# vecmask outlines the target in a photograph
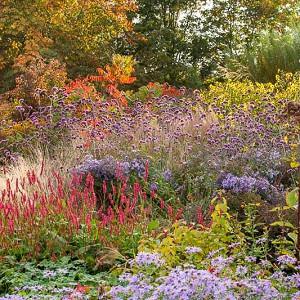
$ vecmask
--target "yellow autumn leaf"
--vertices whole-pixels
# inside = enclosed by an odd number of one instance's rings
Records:
[[[300,167],[300,163],[296,161],[292,161],[290,164],[291,168],[296,168]]]

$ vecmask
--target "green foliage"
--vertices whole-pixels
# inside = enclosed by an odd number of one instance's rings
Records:
[[[289,253],[294,250],[297,246],[297,234],[299,229],[296,225],[284,216],[287,215],[295,215],[298,209],[299,188],[295,188],[295,189],[291,191],[286,193],[286,205],[277,207],[272,210],[278,212],[278,220],[270,225],[281,229],[281,233],[279,237],[272,242],[277,248],[279,253]]]
[[[173,85],[184,85],[194,87],[200,87],[202,84],[202,72],[199,67],[201,58],[207,49],[206,48],[205,41],[194,32],[197,26],[198,17],[196,15],[199,8],[198,2],[194,0],[184,1],[180,0],[174,1],[156,1],[141,0],[137,1],[139,8],[134,28],[136,32],[142,35],[137,41],[135,48],[132,50],[138,62],[137,69],[138,85],[146,85],[149,81],[160,82],[160,83],[167,82]]]
[[[183,262],[190,262],[200,266],[203,258],[208,255],[209,252],[221,249],[225,250],[230,243],[242,237],[242,232],[235,232],[231,222],[231,217],[228,211],[227,203],[224,198],[221,202],[216,203],[214,210],[211,215],[211,226],[207,228],[199,226],[198,228],[189,226],[184,223],[180,222],[175,223],[170,229],[164,229],[163,232],[156,237],[147,237],[140,242],[139,251],[160,253],[170,267]],[[202,250],[196,255],[190,256],[186,251],[186,247],[197,247]],[[192,258],[192,262],[188,260]]]
[[[138,63],[137,68],[138,80],[135,87],[143,86],[150,81],[165,82],[175,85],[183,85],[194,88],[202,87],[206,77],[215,74],[217,65],[223,65],[226,58],[233,54],[238,54],[245,44],[248,50],[254,39],[262,29],[283,27],[295,15],[294,0],[284,1],[273,1],[217,0],[212,7],[204,0],[175,1],[123,0],[108,1],[104,0],[94,1],[71,0],[63,1],[24,1],[6,0],[1,2],[0,11],[0,92],[7,91],[14,87],[14,79],[29,62],[40,56],[48,61],[55,59],[66,65],[69,77],[74,78],[92,73],[96,67],[103,66],[111,61],[114,53],[132,54]],[[134,27],[129,19],[133,21]]]
[[[39,289],[40,296],[46,295],[53,297],[50,299],[60,299],[64,296],[71,294],[73,290],[75,291],[78,286],[86,287],[87,294],[90,299],[97,299],[99,291],[99,287],[104,284],[115,282],[115,278],[111,275],[105,272],[99,273],[91,272],[83,260],[73,260],[69,257],[63,257],[56,261],[44,260],[38,263],[34,262],[17,262],[14,257],[8,257],[0,263],[0,294],[16,293],[17,289],[21,289],[17,293],[20,295],[28,297],[36,295],[37,291],[34,289]],[[64,291],[68,289],[70,290],[68,292]]]
[[[292,208],[297,209],[298,205],[299,189],[300,188],[295,188],[295,189],[288,193],[287,192],[286,199],[286,203],[289,208]]]
[[[269,231],[267,226],[264,228],[265,224],[259,222],[259,211],[261,207],[260,203],[247,203],[244,207],[245,220],[241,222],[242,227],[242,231],[244,232],[247,245],[247,255],[253,256],[262,259],[269,259],[268,255],[270,254],[269,235]]]
[[[134,30],[139,34],[134,49],[128,48],[128,51],[133,53],[138,62],[137,69],[138,80],[137,85],[145,85],[148,81],[167,82],[175,86],[182,85],[194,88],[200,88],[208,75],[215,75],[217,67],[224,64],[229,56],[240,54],[244,46],[249,49],[255,39],[263,29],[278,27],[283,28],[285,24],[289,22],[291,16],[295,14],[293,7],[295,0],[283,1],[257,1],[233,0],[227,1],[221,0],[213,1],[213,6],[204,0],[200,1],[191,0],[187,1],[178,0],[174,1],[160,1],[138,0],[139,9],[136,15]]]

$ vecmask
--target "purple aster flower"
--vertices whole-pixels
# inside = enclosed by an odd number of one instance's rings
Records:
[[[25,300],[26,298],[22,296],[18,295],[5,295],[4,297],[0,297],[0,300]]]
[[[57,272],[50,270],[47,270],[43,271],[43,277],[46,278],[52,278],[57,276]]]
[[[236,275],[241,276],[245,276],[248,272],[248,268],[245,266],[238,266],[236,270]]]
[[[154,192],[157,192],[158,191],[158,187],[157,183],[151,183],[150,186],[150,190]]]
[[[281,265],[295,265],[297,263],[297,259],[288,255],[282,255],[277,258],[277,262]]]
[[[163,178],[166,180],[164,181],[170,182],[172,177],[172,173],[169,169],[163,172]]]
[[[256,239],[256,244],[263,244],[267,242],[267,238],[263,237],[261,239],[260,237],[257,241]]]
[[[24,112],[25,110],[26,109],[22,106],[16,106],[15,109],[20,112]]]
[[[186,247],[185,252],[188,254],[196,254],[202,252],[202,249],[198,247],[194,247],[196,246],[192,247]]]
[[[299,300],[300,298],[300,291],[297,292],[292,295],[292,300]]]
[[[153,253],[139,252],[136,257],[132,260],[131,264],[133,265],[134,264],[140,266],[146,266],[153,265],[159,267],[165,264],[165,260],[162,258],[160,254],[156,253]]]
[[[215,268],[218,272],[222,271],[222,270],[233,262],[233,258],[231,257],[225,258],[221,256],[219,256],[211,260],[211,266]]]
[[[251,263],[255,263],[257,259],[256,257],[252,256],[246,256],[245,259],[245,261]]]

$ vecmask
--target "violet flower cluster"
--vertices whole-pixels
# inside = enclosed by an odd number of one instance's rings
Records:
[[[277,260],[278,263],[283,266],[286,265],[295,265],[297,263],[297,259],[288,255],[282,255],[278,257]]]
[[[275,203],[282,199],[282,195],[274,186],[270,184],[268,180],[264,178],[257,178],[245,175],[243,176],[236,176],[230,173],[222,173],[217,180],[218,186],[227,191],[230,191],[236,194],[253,192],[258,194],[264,198],[271,201],[271,202]]]
[[[74,172],[79,174],[86,175],[90,173],[97,180],[111,180],[115,179],[119,171],[123,175],[128,176],[133,173],[142,178],[145,175],[146,161],[140,158],[136,158],[132,160],[124,161],[119,161],[114,158],[110,156],[104,158],[99,160],[95,159],[91,156],[87,156],[82,164],[72,170]]]
[[[152,265],[156,267],[160,267],[164,265],[165,264],[165,260],[163,259],[159,253],[153,253],[139,252],[135,258],[131,261],[131,266],[135,265],[140,267],[144,266],[148,266]]]
[[[280,299],[291,299],[296,300],[299,295],[298,289],[300,288],[299,276],[295,279],[295,275],[285,275],[277,281],[272,278],[263,278],[253,275],[246,276],[248,271],[246,267],[239,266],[236,272],[227,273],[227,277],[223,276],[219,276],[207,270],[199,270],[192,267],[185,268],[180,266],[171,270],[168,275],[156,278],[142,273],[132,274],[127,273],[120,278],[124,284],[113,287],[108,294],[114,300],[128,299],[145,300],[143,299],[154,300],[160,299],[163,300],[202,300],[210,299],[219,300],[228,299],[232,300],[245,299],[263,299],[267,300]],[[102,299],[106,299],[104,295]]]
[[[186,247],[185,252],[188,254],[194,254],[201,253],[202,251],[202,249],[198,247],[192,246],[188,246],[190,247]]]

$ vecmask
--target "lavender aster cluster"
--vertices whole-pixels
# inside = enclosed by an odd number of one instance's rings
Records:
[[[236,274],[240,277],[245,276],[248,272],[248,268],[245,266],[240,265],[240,267],[239,265],[236,269]]]
[[[73,172],[80,174],[86,175],[90,173],[95,179],[100,180],[111,180],[115,179],[118,169],[124,175],[128,176],[130,173],[135,172],[138,176],[143,177],[145,173],[145,169],[146,161],[142,159],[138,158],[132,160],[126,161],[119,161],[114,158],[110,156],[104,158],[99,160],[95,159],[91,156],[87,156],[82,164],[74,169]]]
[[[168,169],[163,172],[163,177],[166,182],[170,182],[172,178],[172,174],[171,170]]]
[[[87,156],[82,164],[75,169],[73,170],[77,173],[85,175],[90,174],[88,173],[92,174],[95,179],[100,180],[110,180],[114,179],[116,173],[117,161],[112,157],[107,157],[103,159],[99,160],[95,159],[91,156]]]
[[[50,279],[57,276],[58,275],[57,272],[50,270],[45,270],[43,273],[43,277],[49,279]]]
[[[236,176],[230,173],[223,173],[218,177],[217,183],[221,188],[225,190],[230,191],[236,194],[253,192],[258,194],[267,199],[276,202],[282,196],[279,191],[264,178],[257,178],[245,175],[243,176]]]
[[[201,253],[202,251],[202,249],[198,247],[192,246],[188,247],[186,247],[185,252],[188,254],[194,254]]]
[[[20,295],[5,295],[4,297],[0,297],[0,300],[25,300],[26,298]]]
[[[299,295],[298,291],[300,287],[300,279],[299,274],[295,274],[289,275],[281,271],[269,276],[264,277],[258,272],[252,273],[246,266],[238,265],[234,273],[229,267],[223,274],[202,270],[195,269],[193,266],[180,267],[172,268],[168,275],[157,278],[149,276],[149,273],[142,273],[134,274],[126,273],[119,278],[126,284],[113,287],[108,294],[114,299],[152,299],[150,300],[160,299],[164,300],[171,299],[177,300],[216,299],[268,299],[287,299],[285,300],[295,299]],[[225,268],[231,258],[223,258],[219,257],[215,259],[216,267],[220,262]]]
[[[156,253],[151,253],[141,252],[132,260],[131,264],[133,265],[142,266],[146,266],[153,265],[157,267],[159,267],[165,264],[165,260],[162,258],[160,254]]]
[[[131,299],[148,299],[153,292],[154,288],[150,283],[149,278],[148,278],[142,274],[133,275],[128,273],[124,273],[120,278],[121,282],[127,283],[125,286],[121,285],[113,287],[109,293],[109,297],[113,299],[123,299],[121,295],[132,297]],[[100,299],[107,299],[106,296],[108,295],[100,296],[99,300]]]
[[[146,165],[146,161],[140,158],[136,158],[128,162],[124,162],[120,165],[128,163],[129,165],[129,170],[135,172],[139,177],[143,177],[145,175]]]
[[[221,272],[222,270],[233,262],[233,258],[231,257],[225,258],[221,256],[219,256],[217,257],[212,259],[211,262],[211,266],[215,268],[218,272]]]
[[[288,255],[282,255],[277,258],[277,262],[281,265],[295,265],[297,263],[297,259]]]
[[[235,299],[234,294],[231,289],[232,287],[232,282],[230,279],[226,280],[221,279],[207,271],[203,270],[198,270],[191,268],[185,269],[178,267],[173,269],[167,277],[162,279],[163,281],[155,290],[152,295],[151,300],[158,299],[166,299],[175,300],[180,299],[184,300],[193,299],[210,299],[208,298],[217,299]]]
[[[156,279],[147,275],[140,273],[134,275],[127,273],[120,278],[126,285],[114,286],[108,294],[113,300],[130,299],[138,299],[142,300],[147,299],[155,300],[159,299],[166,300],[190,300],[213,299],[218,300],[229,299],[233,300],[244,299],[264,299],[268,300],[279,299],[297,299],[299,282],[296,279],[292,280],[292,276],[285,275],[284,280],[271,278],[261,279],[254,276],[247,276],[249,271],[246,266],[238,266],[235,275],[235,279],[230,278],[235,274],[227,273],[227,276],[218,276],[206,270],[198,270],[192,267],[187,268],[179,267],[172,269],[168,275],[160,277]],[[276,288],[278,284],[281,288]]]

